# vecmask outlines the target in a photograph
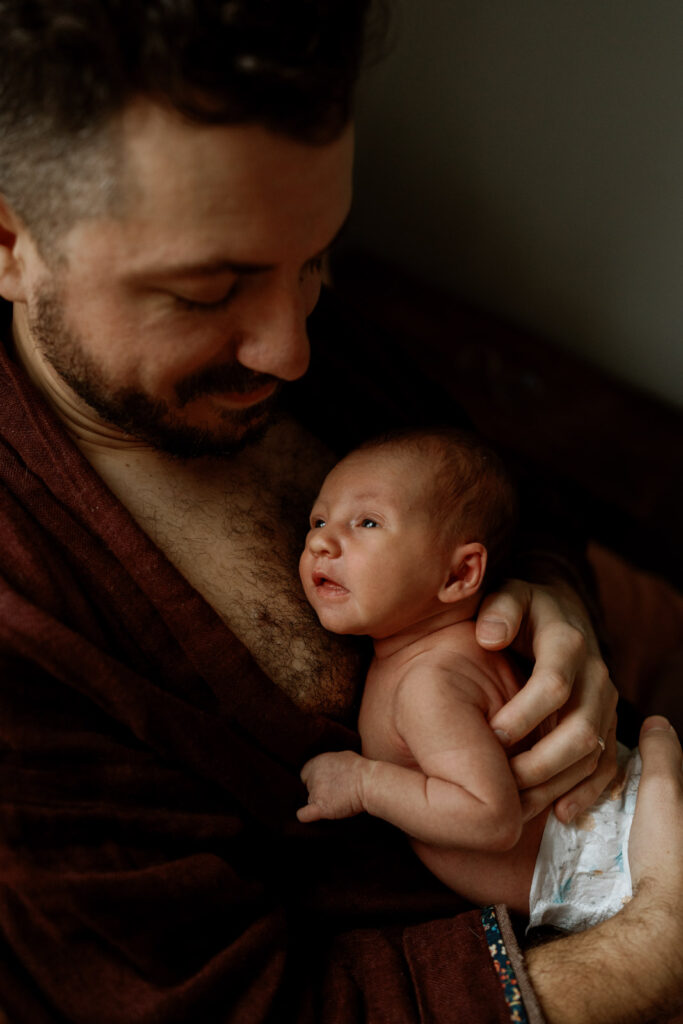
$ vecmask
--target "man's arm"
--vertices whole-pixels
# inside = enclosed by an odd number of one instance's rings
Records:
[[[616,693],[601,655],[589,614],[575,591],[568,583],[532,584],[514,579],[483,601],[477,620],[477,639],[484,648],[496,650],[509,646],[535,661],[533,672],[525,686],[490,722],[506,746],[514,744],[552,713],[558,711],[559,725],[531,748],[511,760],[511,765],[521,791],[524,816],[527,821],[555,799],[555,814],[566,823],[595,801],[615,772]]]
[[[681,746],[675,733],[665,718],[648,718],[641,731],[640,748],[643,760],[643,771],[629,846],[629,859],[636,892],[630,904],[615,917],[593,929],[534,949],[526,955],[530,977],[550,1024],[639,1024],[667,1020],[683,1006],[683,779]]]

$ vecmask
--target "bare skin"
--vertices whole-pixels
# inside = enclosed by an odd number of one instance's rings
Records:
[[[519,678],[504,656],[482,651],[475,639],[473,621],[461,619],[462,611],[456,606],[425,623],[422,633],[399,645],[384,641],[375,642],[376,653],[367,676],[359,720],[363,757],[350,751],[321,754],[303,767],[302,778],[309,789],[309,803],[297,812],[300,821],[343,817],[365,811],[390,822],[410,835],[414,850],[427,867],[447,885],[475,903],[504,903],[520,913],[529,913],[529,891],[547,812],[543,812],[523,826],[519,793],[505,754],[488,721],[519,690]]]
[[[329,147],[304,147],[254,126],[201,128],[141,99],[128,110],[120,126],[126,166],[135,184],[124,212],[78,223],[54,243],[61,255],[57,266],[46,264],[25,225],[0,197],[0,295],[14,304],[16,354],[95,467],[173,559],[178,559],[179,518],[192,527],[190,471],[179,470],[174,485],[159,485],[161,457],[144,441],[101,417],[56,376],[31,328],[40,294],[56,294],[67,328],[113,388],[133,387],[175,405],[174,385],[203,367],[236,363],[287,382],[304,373],[309,359],[304,319],[317,298],[319,257],[343,223],[350,201],[351,133]],[[498,714],[511,744],[569,700],[569,711],[557,731],[559,758],[548,748],[524,769],[528,800],[591,804],[613,771],[608,757],[598,758],[597,735],[607,736],[614,719],[615,691],[606,679],[588,616],[578,597],[563,585],[540,588],[518,581],[487,601],[477,623],[479,643],[497,649],[519,637],[520,647],[537,658],[533,680]],[[590,966],[613,956],[611,942],[590,946],[577,935],[571,959],[554,957],[551,946],[535,952],[530,968],[551,1022],[624,1022],[630,1018],[613,1014],[602,987],[595,991],[595,1013],[586,1010],[583,994],[592,992]],[[653,883],[647,902],[634,900],[623,919],[622,936],[637,953],[652,950],[667,889],[683,892],[673,870],[662,884]],[[200,396],[187,410],[187,420],[218,430],[234,406],[245,409],[244,395]],[[662,835],[683,864],[682,814],[674,796],[668,797]],[[217,589],[205,543],[211,532],[207,527],[194,547],[203,553],[195,584],[211,595]],[[672,960],[665,978],[653,968],[636,980],[643,1006],[649,994],[671,985]],[[198,492],[206,501],[207,522],[224,523],[225,497],[216,478],[212,493]],[[309,666],[291,690],[303,705],[320,684],[318,668]],[[272,560],[264,547],[245,576],[245,601],[249,603],[260,573]],[[625,1000],[633,990],[631,965],[610,961],[615,985]],[[243,507],[241,516],[267,533],[273,522]],[[683,937],[668,918],[666,950],[680,948]],[[567,1016],[567,981],[576,992],[581,1016]],[[653,774],[682,789],[671,762]],[[643,792],[650,765],[662,750],[644,753]],[[336,651],[321,645],[319,656],[331,666],[338,659]],[[307,493],[308,482],[296,476],[291,485],[295,496]],[[644,868],[657,876],[661,844]],[[257,503],[265,492],[255,473],[250,485]],[[249,565],[248,543],[235,559]],[[300,621],[301,605],[291,604],[293,621]],[[611,940],[615,932],[608,921],[601,934]],[[334,692],[328,706],[338,709],[341,700]],[[289,491],[282,471],[280,495]],[[229,562],[238,549],[223,549]],[[341,705],[348,701],[346,681]]]
[[[530,950],[527,955],[527,966],[545,1015],[552,1024],[647,1024],[679,1021],[683,1005],[683,766],[683,752],[676,733],[665,718],[653,716],[642,727],[639,746],[644,763],[629,848],[629,856],[636,897],[617,915],[593,929]]]
[[[296,567],[306,514],[322,473],[329,467],[330,454],[296,424],[281,420],[258,443],[229,460],[208,457],[184,462],[147,449],[128,456],[126,476],[120,477],[120,463],[94,451],[90,457],[95,468],[167,557],[216,610],[270,678],[304,710],[345,716],[362,680],[359,647],[349,638],[336,637],[322,630],[299,588]],[[138,485],[129,490],[133,478]]]
[[[303,145],[254,125],[201,127],[143,99],[129,105],[112,132],[122,146],[124,208],[75,224],[53,243],[59,258],[47,264],[26,227],[0,197],[0,295],[14,303],[14,333],[17,355],[99,473],[163,550],[217,608],[280,685],[304,708],[341,713],[350,706],[358,679],[353,654],[316,628],[301,598],[286,588],[274,623],[267,623],[274,644],[259,645],[264,619],[263,582],[274,574],[283,582],[295,558],[291,524],[281,525],[281,495],[289,508],[307,500],[310,474],[304,464],[317,443],[301,439],[303,454],[294,467],[282,465],[276,454],[290,443],[277,440],[278,424],[264,441],[262,466],[271,461],[267,476],[243,463],[240,480],[245,498],[228,499],[230,470],[216,464],[200,476],[192,467],[169,466],[142,434],[101,414],[57,372],[89,370],[95,393],[106,398],[127,388],[167,407],[164,426],[198,428],[216,436],[243,437],[237,416],[250,416],[256,427],[267,422],[265,404],[275,382],[293,380],[306,371],[309,354],[304,320],[318,297],[320,259],[348,215],[351,192],[352,131],[323,146]],[[519,781],[534,812],[559,797],[558,815],[591,803],[614,771],[611,749],[601,758],[596,737],[609,735],[617,697],[600,659],[589,618],[579,599],[563,586],[540,588],[519,582],[488,600],[478,621],[478,640],[495,649],[515,640],[536,659],[534,676],[517,698],[501,710],[500,727],[512,746],[555,709],[567,705],[554,743],[519,764]],[[196,375],[237,366],[254,375],[252,395],[236,392],[233,385],[187,399],[188,384]],[[218,568],[238,568],[243,589],[237,602],[222,596]],[[309,660],[290,631],[311,637]],[[240,538],[214,535],[225,526],[238,523]],[[202,506],[203,516],[192,516],[193,505]],[[272,552],[265,537],[278,537]]]
[[[529,910],[529,890],[546,816],[542,811],[524,826],[520,795],[504,749],[489,723],[520,690],[523,680],[505,655],[482,650],[476,640],[474,621],[488,556],[481,541],[461,539],[462,528],[444,529],[433,512],[445,499],[432,482],[439,478],[440,459],[406,445],[355,451],[330,471],[314,503],[300,569],[304,589],[322,624],[336,633],[367,633],[373,638],[375,654],[366,680],[358,722],[363,757],[351,751],[322,753],[303,766],[302,778],[309,790],[308,804],[296,813],[301,822],[347,817],[364,811],[388,821],[407,833],[419,858],[447,885],[477,903],[504,902],[523,913]]]
[[[211,456],[195,459],[172,458],[147,441],[105,420],[55,372],[32,325],[41,295],[57,292],[70,345],[96,362],[108,390],[129,386],[169,405],[169,414],[181,428],[198,427],[239,443],[244,432],[240,417],[252,411],[256,430],[268,421],[259,381],[253,395],[227,391],[211,392],[181,403],[174,389],[205,369],[239,366],[284,382],[302,375],[310,358],[304,320],[315,304],[320,286],[320,256],[342,225],[349,209],[352,142],[350,131],[329,146],[310,147],[268,133],[258,127],[194,128],[149,104],[141,103],[128,110],[120,127],[126,146],[128,174],[135,180],[124,216],[76,223],[60,244],[63,256],[55,269],[46,265],[25,231],[17,233],[4,291],[15,303],[13,330],[17,354],[64,422],[88,460],[147,533],[253,653],[261,668],[304,709],[342,715],[349,711],[360,676],[356,646],[321,631],[296,582],[296,565],[308,507],[332,456],[292,422],[276,421],[263,437],[230,458]]]

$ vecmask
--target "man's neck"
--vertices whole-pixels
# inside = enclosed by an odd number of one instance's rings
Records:
[[[29,329],[24,305],[17,303],[14,307],[11,330],[14,357],[23,367],[34,385],[41,393],[85,456],[94,466],[100,453],[110,459],[120,452],[123,457],[132,452],[152,451],[150,445],[103,421],[94,410],[78,397],[56,372],[47,360],[39,351]]]

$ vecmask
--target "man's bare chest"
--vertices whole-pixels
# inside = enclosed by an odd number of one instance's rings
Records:
[[[348,710],[359,682],[360,668],[356,646],[346,639],[332,636],[322,629],[304,597],[298,577],[298,560],[306,532],[309,509],[332,459],[321,446],[292,423],[277,424],[261,443],[230,459],[173,460],[156,454],[129,461],[125,475],[95,466],[148,535],[196,590],[210,603],[271,679],[304,709],[343,714]]]

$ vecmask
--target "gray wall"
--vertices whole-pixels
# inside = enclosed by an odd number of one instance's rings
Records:
[[[395,43],[391,55],[366,75],[359,106],[356,205],[349,236],[431,282],[537,330],[631,381],[674,402],[683,403],[683,0],[402,0],[394,20]]]

